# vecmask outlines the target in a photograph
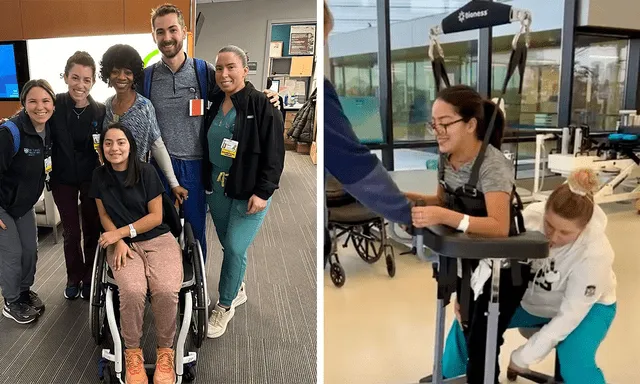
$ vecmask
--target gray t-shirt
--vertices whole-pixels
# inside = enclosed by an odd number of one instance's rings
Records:
[[[515,183],[514,174],[514,168],[512,162],[506,158],[502,152],[490,144],[486,148],[484,161],[481,166],[476,187],[482,193],[501,191],[511,193]],[[457,171],[448,163],[448,157],[444,156],[444,181],[454,190],[466,184],[469,180],[475,159],[463,165]]]
[[[203,147],[200,141],[200,133],[202,128],[204,116],[190,116],[189,109],[190,100],[202,98],[197,80],[194,62],[192,58],[187,57],[182,67],[175,73],[165,64],[161,61],[155,64],[151,86],[150,98],[156,109],[156,114],[161,133],[169,154],[173,157],[184,160],[197,160],[203,158]]]
[[[113,111],[112,102],[115,96],[110,97],[105,101],[106,112],[103,124],[103,129],[114,123],[119,122],[131,131],[136,142],[138,155],[139,158],[144,161],[154,142],[161,137],[156,118],[156,112],[151,102],[146,98],[140,94],[136,94],[136,99],[132,107],[120,116],[116,116]]]

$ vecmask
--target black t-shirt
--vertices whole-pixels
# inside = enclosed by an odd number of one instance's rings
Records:
[[[68,120],[68,124],[74,145],[74,150],[81,153],[86,152],[89,145],[93,149],[92,143],[93,143],[91,135],[92,134],[91,123],[92,120],[91,111],[87,111],[89,106],[82,108],[72,108],[76,112],[71,114],[71,118]]]
[[[146,163],[141,163],[140,181],[132,187],[124,187],[126,172],[119,172],[108,170],[106,166],[101,166],[94,171],[89,197],[101,199],[107,213],[117,228],[121,228],[137,221],[149,213],[148,202],[159,196],[164,192],[164,188],[154,167]],[[133,239],[127,239],[134,242],[152,239],[170,231],[169,225],[164,223],[147,232],[138,235]]]

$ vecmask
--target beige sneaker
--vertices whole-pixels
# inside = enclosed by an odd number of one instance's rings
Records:
[[[175,353],[173,349],[169,348],[157,348],[157,357],[156,366],[153,378],[153,384],[175,384]]]
[[[144,366],[144,359],[142,349],[138,348],[133,349],[125,349],[125,371],[126,369],[125,380],[126,384],[148,384],[148,378]]]
[[[233,317],[235,313],[235,309],[232,305],[228,310],[223,309],[218,302],[215,306],[208,324],[207,338],[217,338],[221,336],[225,333],[227,326],[229,322]]]
[[[236,307],[243,304],[247,302],[247,297],[245,288],[245,284],[243,281],[242,283],[238,293],[236,297],[232,302],[232,307]]]

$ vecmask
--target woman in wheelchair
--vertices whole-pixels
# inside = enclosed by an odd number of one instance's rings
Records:
[[[125,346],[126,384],[146,384],[148,380],[144,367],[143,355],[140,346],[147,289],[151,291],[151,302],[158,339],[157,360],[153,384],[175,383],[173,340],[176,332],[176,319],[178,307],[178,295],[182,281],[182,254],[179,244],[170,232],[168,225],[163,223],[162,184],[153,166],[140,161],[137,155],[137,146],[130,130],[116,123],[108,127],[101,135],[100,146],[105,164],[94,171],[90,194],[96,199],[101,223],[105,231],[100,237],[99,245],[107,250],[107,262],[119,287],[121,329]]]
[[[440,156],[438,177],[440,182],[436,195],[426,195],[419,193],[407,193],[407,197],[413,201],[424,201],[426,205],[412,208],[413,225],[419,228],[441,224],[456,228],[461,231],[484,237],[505,237],[518,232],[513,220],[519,212],[514,209],[515,184],[513,165],[500,150],[504,126],[504,115],[494,103],[484,99],[472,88],[461,84],[441,90],[432,108],[431,130],[437,139]],[[486,313],[488,306],[490,289],[484,289],[484,294],[479,295],[491,274],[488,261],[475,262],[471,260],[458,261],[457,297],[463,296],[463,326],[467,337],[470,341],[467,353],[472,357],[466,369],[468,383],[483,383],[487,321]],[[513,273],[502,273],[500,288],[500,310],[499,335],[503,333],[509,320],[518,306],[526,287],[523,281],[528,276],[518,265],[511,266]],[[456,259],[446,259],[440,262],[456,263]],[[431,376],[421,379],[421,382],[431,382]],[[490,123],[494,113],[496,117],[492,128]],[[477,291],[475,302],[470,296]],[[445,367],[444,376],[449,377],[449,372]],[[486,136],[488,145],[482,148]],[[473,270],[475,278],[469,278]],[[445,364],[448,356],[445,349]],[[455,264],[447,270],[454,270]]]
[[[605,233],[607,221],[606,215],[598,205],[594,204],[592,191],[597,190],[598,179],[591,169],[582,169],[573,172],[566,183],[555,189],[546,202],[533,203],[522,212],[527,230],[543,232],[550,242],[549,258],[532,261],[531,280],[521,303],[510,322],[509,328],[540,328],[527,342],[512,353],[508,373],[510,378],[531,373],[528,367],[543,360],[553,349],[557,348],[561,376],[565,384],[605,384],[605,379],[595,360],[597,350],[606,334],[616,314],[616,278],[612,268],[614,253]],[[460,367],[467,358],[464,347],[465,339],[456,320],[447,340],[447,346]]]

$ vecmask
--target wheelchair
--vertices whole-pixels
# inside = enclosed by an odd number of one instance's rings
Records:
[[[171,219],[167,220],[167,209],[173,209],[173,204],[167,195],[163,193],[164,222],[169,222],[172,234],[176,236],[182,250],[183,262],[183,280],[179,294],[178,322],[176,332],[177,339],[174,343],[175,349],[175,362],[176,384],[195,380],[197,352],[206,337],[208,320],[208,295],[203,255],[200,244],[195,239],[190,223],[185,223],[182,205],[179,211],[180,228],[170,223]],[[98,372],[100,379],[107,384],[124,384],[124,354],[121,336],[119,330],[119,308],[118,287],[111,270],[106,262],[106,250],[98,247],[93,266],[89,316],[92,335],[96,344],[103,347]],[[144,364],[151,381],[155,364]]]
[[[365,207],[344,191],[341,184],[334,177],[328,176],[326,186],[326,198],[328,213],[328,219],[327,228],[330,233],[325,233],[325,267],[330,264],[330,276],[334,286],[341,287],[345,284],[346,277],[344,269],[340,263],[337,250],[337,243],[340,238],[346,235],[345,240],[341,247],[346,248],[350,240],[358,255],[366,262],[372,264],[378,261],[384,253],[388,275],[394,278],[396,269],[393,247],[388,243],[385,219]]]

